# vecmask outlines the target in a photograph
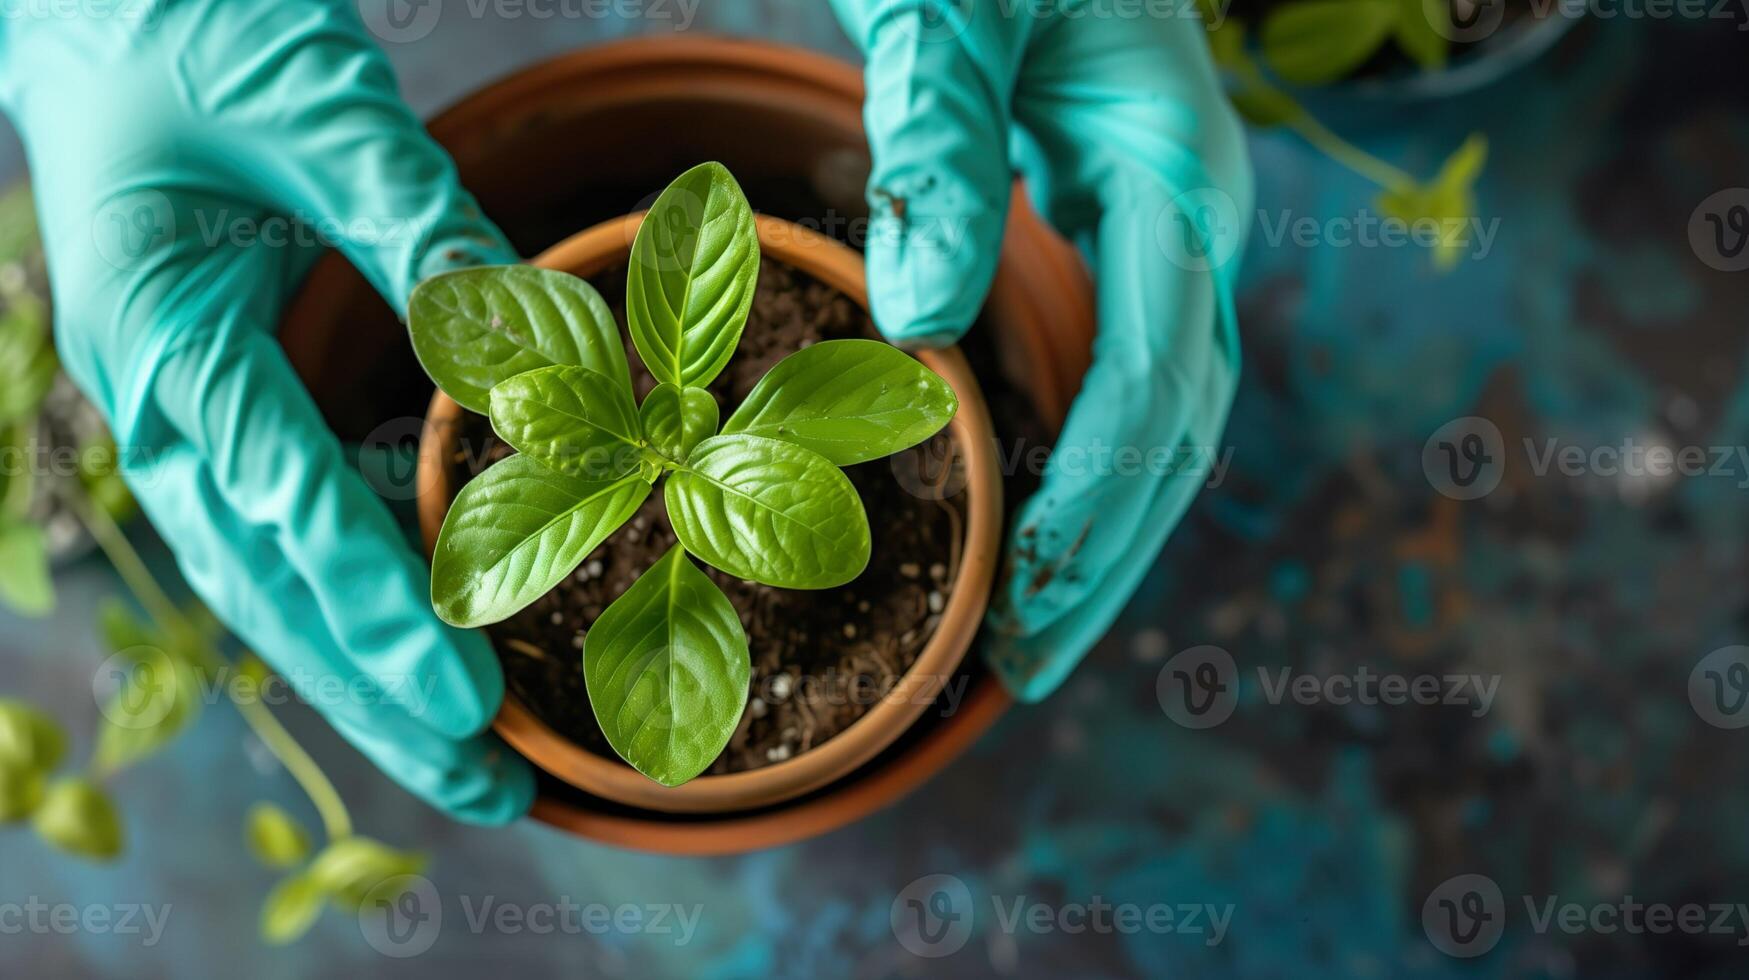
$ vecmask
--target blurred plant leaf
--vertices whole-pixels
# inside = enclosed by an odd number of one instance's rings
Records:
[[[309,835],[297,820],[281,808],[271,803],[261,802],[251,807],[245,818],[245,843],[251,854],[263,865],[271,868],[284,869],[296,866],[309,856],[311,845]]]
[[[307,873],[320,889],[341,907],[349,911],[356,911],[369,893],[384,882],[395,877],[418,874],[425,868],[426,860],[423,855],[397,850],[372,839],[355,836],[330,842],[311,863]]]
[[[0,265],[22,261],[40,248],[39,238],[33,196],[28,182],[20,181],[0,193]]]
[[[23,616],[38,617],[47,615],[54,610],[55,598],[46,539],[40,528],[24,521],[0,517],[0,604]]]
[[[107,861],[119,855],[123,848],[123,832],[121,822],[112,802],[100,787],[85,777],[65,777],[49,786],[32,818],[33,826],[39,835],[54,846],[69,853],[101,861]]]
[[[282,945],[295,941],[307,932],[319,916],[327,897],[321,886],[307,873],[288,876],[281,880],[270,892],[264,902],[259,921],[260,936],[268,943]]]
[[[1342,78],[1375,54],[1400,17],[1396,0],[1305,0],[1277,7],[1263,21],[1260,38],[1263,61],[1287,82],[1302,85],[1324,85]]]
[[[43,797],[46,780],[44,773],[39,769],[0,762],[0,822],[15,822],[29,817],[40,804]]]
[[[66,750],[66,736],[60,725],[50,716],[28,703],[14,699],[0,699],[0,820],[7,821],[22,819],[36,809],[43,795],[46,776],[58,765]]]
[[[1397,0],[1399,8],[1394,34],[1397,46],[1425,71],[1436,71],[1445,67],[1451,42],[1435,28],[1431,18],[1435,16],[1449,16],[1450,4],[1447,0]]]
[[[99,772],[112,773],[135,763],[163,747],[199,716],[203,704],[199,672],[189,660],[156,646],[143,646],[121,651],[134,661],[115,694],[102,707],[102,719],[92,762]]]
[[[137,505],[120,472],[120,464],[116,444],[106,432],[80,445],[78,454],[79,478],[88,498],[114,520],[120,522],[132,516]]]
[[[46,310],[34,299],[20,297],[15,299],[5,311],[0,313],[0,425],[30,420],[37,415],[58,371]]]
[[[1411,225],[1431,221],[1439,223],[1442,229],[1450,229],[1453,223],[1468,223],[1476,216],[1474,185],[1481,173],[1487,156],[1487,140],[1479,133],[1471,135],[1448,159],[1431,182],[1382,191],[1375,202],[1381,212]],[[1442,233],[1433,253],[1434,265],[1440,272],[1448,271],[1456,265],[1469,243],[1466,236]]]

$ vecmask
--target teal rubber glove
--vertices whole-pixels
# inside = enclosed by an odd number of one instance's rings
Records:
[[[888,338],[910,347],[953,343],[967,330],[984,300],[997,264],[1013,172],[1019,171],[1039,212],[1080,249],[1095,274],[1099,327],[1091,366],[1035,495],[1015,517],[1009,576],[993,605],[986,656],[1017,698],[1036,701],[1053,691],[1117,619],[1195,494],[1206,482],[1236,386],[1239,359],[1232,293],[1252,199],[1251,174],[1239,123],[1222,94],[1194,3],[1135,7],[1079,2],[1033,4],[988,0],[832,0],[840,21],[866,55],[866,122],[873,160],[869,199],[874,215],[866,260],[875,321]]]
[[[283,307],[325,241],[338,245],[398,310],[416,281],[452,265],[515,261],[514,253],[458,184],[453,165],[399,98],[390,68],[346,0],[188,0],[104,7],[114,16],[71,18],[56,10],[0,22],[0,100],[22,134],[30,163],[52,279],[58,347],[68,373],[108,416],[122,451],[123,473],[197,594],[353,744],[408,790],[463,821],[501,825],[527,812],[534,782],[527,764],[485,731],[503,696],[502,671],[483,637],[443,626],[430,609],[427,571],[384,504],[352,468],[273,337]]]

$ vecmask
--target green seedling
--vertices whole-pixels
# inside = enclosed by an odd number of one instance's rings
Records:
[[[1446,0],[1301,0],[1275,7],[1263,22],[1258,45],[1249,44],[1247,23],[1237,17],[1220,17],[1211,0],[1199,0],[1210,25],[1210,47],[1215,62],[1226,77],[1229,98],[1239,115],[1255,127],[1287,127],[1325,155],[1378,186],[1375,206],[1386,216],[1408,225],[1442,230],[1430,247],[1435,270],[1447,273],[1462,259],[1465,236],[1443,233],[1469,223],[1477,212],[1474,189],[1486,159],[1487,141],[1481,133],[1473,133],[1446,159],[1435,178],[1425,181],[1362,150],[1326,127],[1278,82],[1307,86],[1328,85],[1352,74],[1391,40],[1425,72],[1444,69],[1449,51],[1448,37],[1433,28],[1434,19],[1451,15]]]
[[[135,603],[114,596],[100,607],[97,621],[116,691],[104,701],[90,759],[83,770],[61,771],[68,739],[61,724],[38,708],[17,699],[0,698],[0,825],[27,823],[43,841],[63,852],[94,862],[114,861],[127,849],[124,816],[103,784],[164,750],[199,719],[209,692],[218,686],[230,697],[253,733],[304,790],[321,819],[325,840],[319,852],[292,816],[265,802],[250,810],[244,842],[257,861],[286,875],[268,894],[259,918],[262,939],[278,945],[303,936],[326,905],[356,913],[364,903],[391,900],[425,864],[425,858],[354,833],[349,813],[332,784],[258,697],[269,671],[253,654],[229,662],[221,655],[222,629],[198,602],[180,606],[169,597],[116,522],[136,509],[121,476],[117,448],[106,432],[84,435],[78,448],[78,479],[54,482],[51,489],[109,559]],[[58,368],[51,343],[47,303],[16,270],[41,261],[28,188],[0,193],[0,415],[0,607],[32,616],[48,613],[54,598],[44,533],[32,518],[33,479],[24,461]]]
[[[470,268],[436,276],[415,288],[407,314],[413,345],[426,371],[460,406],[490,417],[495,432],[518,453],[493,465],[462,489],[446,516],[434,553],[432,593],[437,614],[452,625],[474,628],[503,620],[550,591],[636,512],[659,482],[678,543],[605,610],[586,635],[583,656],[587,695],[609,743],[635,769],[666,786],[682,784],[704,770],[728,742],[747,700],[750,663],[747,639],[728,599],[691,557],[740,578],[792,590],[842,586],[859,575],[870,558],[870,529],[861,501],[841,468],[899,452],[938,433],[958,409],[952,388],[910,356],[876,340],[836,340],[808,346],[774,365],[724,423],[708,386],[734,356],[752,301],[760,260],[753,213],[735,180],[721,164],[707,163],[683,173],[658,197],[635,237],[627,279],[628,334],[657,386],[637,405],[620,330],[595,288],[573,275],[521,266]]]

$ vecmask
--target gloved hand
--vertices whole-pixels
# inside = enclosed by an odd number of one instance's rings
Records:
[[[832,0],[840,21],[866,55],[866,122],[873,159],[869,199],[875,214],[866,255],[874,318],[888,338],[907,346],[950,344],[966,331],[986,297],[1000,250],[1013,170],[1018,170],[1040,212],[1082,250],[1096,277],[1099,327],[1092,363],[1037,492],[1016,517],[1009,580],[993,604],[988,659],[1018,699],[1035,701],[1053,691],[1119,615],[1209,472],[1205,454],[1217,453],[1240,364],[1231,294],[1251,206],[1251,175],[1238,121],[1221,93],[1194,3],[1133,7],[1070,0],[1051,4],[1005,3],[994,0]]]
[[[51,270],[58,346],[67,371],[110,418],[127,479],[195,590],[220,617],[385,772],[422,798],[464,821],[499,825],[523,815],[533,799],[533,776],[525,762],[484,731],[503,697],[502,671],[483,637],[443,626],[430,609],[428,573],[383,503],[352,468],[273,337],[282,308],[326,240],[339,246],[398,310],[417,280],[452,266],[516,261],[513,251],[459,186],[452,163],[399,98],[390,68],[347,0],[184,0],[111,6],[76,19],[48,7],[0,22],[0,100],[24,137]]]

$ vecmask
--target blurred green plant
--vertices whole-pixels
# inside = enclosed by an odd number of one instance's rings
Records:
[[[161,751],[200,717],[208,692],[221,687],[255,734],[305,791],[323,821],[324,848],[311,859],[310,837],[291,816],[272,804],[256,804],[245,819],[247,849],[269,868],[293,871],[269,893],[260,917],[261,936],[270,943],[288,943],[304,934],[327,903],[352,912],[382,883],[422,870],[426,858],[354,834],[349,814],[330,781],[258,697],[271,673],[257,657],[245,653],[234,666],[220,653],[224,630],[201,604],[176,605],[147,567],[118,524],[136,508],[120,475],[116,445],[104,434],[78,446],[79,479],[42,482],[106,555],[135,602],[112,598],[99,609],[98,628],[119,682],[104,703],[86,771],[56,776],[69,742],[62,726],[45,712],[18,699],[0,699],[0,823],[28,822],[42,839],[64,852],[96,861],[111,861],[125,852],[126,828],[103,782]],[[0,384],[0,605],[27,616],[47,615],[55,607],[47,539],[31,505],[40,485],[24,461],[57,374],[46,299],[31,291],[25,267],[40,252],[27,188],[0,194]],[[242,683],[225,683],[233,673]]]
[[[1234,16],[1218,17],[1212,0],[1198,0],[1210,29],[1210,45],[1215,62],[1227,77],[1229,98],[1242,117],[1255,127],[1287,127],[1321,152],[1381,188],[1374,203],[1384,215],[1410,225],[1435,221],[1441,229],[1472,220],[1476,212],[1474,187],[1486,161],[1487,143],[1484,135],[1473,132],[1445,162],[1432,180],[1424,181],[1356,147],[1323,125],[1275,80],[1308,87],[1330,84],[1346,77],[1379,54],[1390,41],[1423,71],[1442,70],[1449,56],[1450,41],[1433,27],[1433,17],[1451,15],[1443,0],[1299,0],[1276,7],[1264,16],[1257,45],[1249,44],[1247,22]],[[1433,266],[1442,273],[1451,270],[1462,257],[1465,243],[1460,236],[1441,235],[1432,247]]]

